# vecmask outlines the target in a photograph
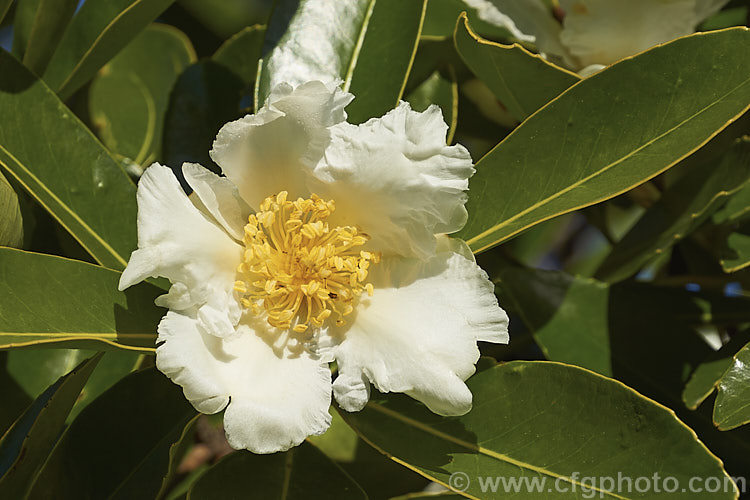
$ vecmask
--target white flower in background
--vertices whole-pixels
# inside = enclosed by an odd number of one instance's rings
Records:
[[[357,126],[346,123],[344,108],[354,96],[314,80],[295,88],[283,83],[274,89],[265,106],[257,113],[223,126],[210,153],[227,177],[220,177],[196,164],[183,164],[183,174],[195,193],[187,198],[170,169],[156,163],[146,170],[138,186],[138,247],[119,281],[122,290],[150,276],[166,276],[173,285],[156,303],[170,309],[159,325],[157,367],[183,388],[186,396],[199,411],[211,414],[226,409],[223,423],[231,446],[267,454],[299,445],[307,436],[324,433],[330,423],[331,390],[342,408],[357,412],[368,402],[370,382],[383,392],[405,392],[441,415],[459,415],[470,411],[473,397],[463,381],[473,374],[479,354],[477,340],[507,344],[507,315],[498,306],[492,286],[464,243],[444,235],[459,230],[466,223],[465,192],[474,169],[468,151],[460,145],[445,146],[447,127],[437,106],[417,114],[404,102],[383,117]],[[328,363],[336,359],[339,374],[332,385]]]
[[[464,0],[468,6],[475,9],[482,20],[508,29],[513,35],[521,40],[535,43],[540,51],[552,60],[584,75],[588,75],[623,58],[634,55],[656,45],[693,33],[697,25],[721,8],[729,0],[560,0],[559,4],[564,14],[562,24],[556,21],[551,11],[542,0]]]

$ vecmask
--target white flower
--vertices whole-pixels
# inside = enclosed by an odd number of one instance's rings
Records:
[[[550,9],[545,6],[543,0],[464,0],[468,6],[475,9],[482,20],[506,28],[520,40],[534,42],[542,53],[559,63],[584,75],[590,74],[623,58],[634,55],[656,45],[693,33],[697,25],[721,8],[729,0],[560,0],[559,4],[564,13],[562,25],[555,20]]]
[[[353,96],[313,80],[294,89],[285,83],[276,87],[261,111],[223,126],[210,153],[227,177],[220,177],[196,164],[183,164],[183,174],[195,193],[187,198],[170,169],[155,163],[145,171],[138,188],[138,247],[119,281],[121,290],[150,276],[166,276],[173,285],[156,303],[170,309],[159,325],[157,367],[178,384],[198,411],[211,414],[226,408],[224,423],[230,445],[263,454],[285,450],[327,430],[332,390],[341,408],[357,412],[368,402],[370,382],[381,391],[405,392],[441,415],[462,415],[471,409],[471,394],[464,382],[472,374],[479,355],[476,341],[507,343],[507,315],[499,308],[491,284],[463,242],[444,236],[461,228],[466,220],[465,202],[468,179],[474,171],[469,153],[461,145],[445,146],[446,126],[437,106],[417,114],[405,102],[381,118],[356,126],[346,123],[344,109]],[[328,363],[336,359],[339,374],[332,385]]]

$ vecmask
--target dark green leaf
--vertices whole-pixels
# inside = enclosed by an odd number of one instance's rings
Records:
[[[0,0],[0,24],[3,21],[11,6],[13,2],[13,0]]]
[[[251,25],[256,24],[261,20],[265,20],[268,16],[269,1],[245,0],[180,0],[179,4],[211,31],[222,39],[227,38]]]
[[[577,365],[618,379],[647,395],[673,407],[680,407],[686,376],[713,352],[694,330],[699,325],[733,325],[750,320],[750,300],[743,298],[730,298],[704,292],[700,294],[688,292],[682,288],[663,287],[640,283],[625,283],[612,286],[592,279],[574,278],[560,272],[506,268],[499,272],[499,284],[504,302],[518,312],[548,359]]]
[[[0,171],[0,246],[19,247],[23,244],[23,221],[18,198],[14,190]]]
[[[73,15],[80,0],[41,0],[38,4],[23,57],[23,63],[37,75],[41,75],[44,71],[65,30]]]
[[[17,0],[13,20],[13,39],[12,54],[20,60],[22,60],[34,21],[38,6],[41,0]]]
[[[738,141],[722,158],[718,164],[714,161],[694,169],[675,182],[615,246],[596,272],[596,277],[609,282],[620,281],[634,274],[653,257],[664,252],[699,226],[732,194],[741,189],[750,179],[750,139]]]
[[[730,430],[750,422],[750,343],[744,347],[734,356],[731,366],[722,377],[718,387],[718,393],[714,408],[713,419],[720,430]]]
[[[728,251],[732,256],[721,259],[721,265],[725,272],[735,272],[745,268],[750,264],[750,235],[745,234],[738,232],[728,235],[727,242]]]
[[[123,170],[82,123],[59,100],[47,87],[9,54],[0,49],[0,108],[7,119],[0,121],[0,164],[54,217],[69,231],[94,258],[103,265],[117,269],[125,268],[127,258],[136,246],[136,212],[135,187]]]
[[[529,52],[518,44],[502,45],[481,38],[471,28],[465,14],[458,19],[454,37],[456,49],[466,64],[493,92],[499,101],[504,104],[513,116],[522,121],[581,79],[578,75],[556,66],[540,56]]]
[[[515,361],[481,371],[467,381],[474,397],[474,409],[464,416],[448,418],[432,414],[420,404],[403,395],[374,395],[364,410],[357,413],[343,413],[344,418],[367,440],[383,452],[445,486],[453,472],[463,473],[468,482],[452,484],[465,487],[465,494],[487,499],[487,478],[528,479],[542,482],[541,490],[523,489],[514,492],[514,498],[532,499],[549,498],[581,498],[586,494],[601,498],[641,498],[643,494],[632,491],[606,492],[617,487],[616,477],[652,477],[656,470],[662,477],[671,476],[686,487],[690,478],[715,478],[723,483],[726,474],[720,462],[673,413],[618,382],[576,367],[556,363]],[[584,484],[581,480],[584,476],[611,477],[615,483]],[[702,493],[676,491],[674,498],[705,498]],[[737,499],[736,491],[714,493],[713,498]],[[505,491],[499,482],[497,493]]]
[[[31,488],[29,499],[56,498],[62,499],[99,498],[121,499],[154,498],[158,492],[168,467],[170,446],[179,439],[185,426],[195,415],[195,411],[185,399],[180,388],[155,369],[151,368],[127,376],[89,405],[65,431]]]
[[[0,498],[23,498],[29,487],[33,478],[48,456],[58,437],[68,415],[82,389],[101,356],[97,356],[80,364],[70,373],[51,386],[39,396],[24,414],[6,433],[0,441]]]
[[[48,85],[57,92],[61,99],[65,100],[90,79],[108,61],[130,42],[132,38],[142,30],[175,1],[173,0],[110,0],[105,2],[99,1],[86,1],[75,15],[53,55],[43,76]]]
[[[251,88],[255,84],[261,51],[265,34],[265,26],[256,25],[247,27],[235,34],[220,47],[212,57],[213,61],[223,66],[241,80],[246,87]]]
[[[196,57],[191,42],[182,32],[171,26],[153,23],[128,44],[123,50],[101,69],[100,73],[92,82],[89,93],[89,107],[91,119],[102,142],[112,151],[128,158],[143,168],[161,157],[161,146],[165,116],[171,90],[177,78],[187,65],[195,61]]]
[[[359,123],[375,116],[380,116],[394,107],[402,96],[416,49],[426,4],[426,0],[360,0],[330,4],[323,4],[314,0],[278,0],[269,24],[264,45],[264,58],[255,100],[256,109],[262,105],[272,88],[278,83],[287,82],[296,85],[309,80],[320,80],[330,82],[340,79],[344,90],[354,94],[357,98],[347,109],[350,123]]]
[[[750,29],[735,28],[681,38],[615,64],[573,86],[529,118],[477,164],[477,174],[471,179],[468,204],[469,220],[459,236],[467,241],[475,252],[483,251],[544,220],[611,198],[661,173],[697,149],[748,108],[750,100],[750,50],[738,49],[750,45]],[[706,79],[706,64],[723,78]]]
[[[208,470],[193,484],[188,494],[188,500],[200,500],[236,498],[244,498],[250,490],[259,498],[279,498],[287,500],[306,500],[313,495],[317,499],[366,499],[367,495],[342,469],[311,444],[305,443],[286,452],[269,455],[257,455],[244,451],[240,451],[230,454]]]
[[[449,79],[443,77],[440,73],[436,71],[426,80],[408,95],[406,99],[415,111],[424,111],[430,104],[436,104],[441,108],[444,120],[449,126],[446,142],[449,144],[452,142],[457,122],[458,114],[458,89],[455,75],[452,71]]]
[[[7,371],[6,366],[8,352],[0,351],[0,392],[3,398],[3,403],[0,407],[0,436],[5,433],[12,424],[30,404],[32,400]]]
[[[156,336],[156,328],[163,312],[152,303],[162,290],[145,282],[122,292],[117,290],[120,273],[112,270],[73,260],[9,249],[0,249],[0,349],[59,346],[102,350],[118,348],[153,353]]]
[[[483,21],[476,16],[476,11],[468,6],[463,0],[429,0],[422,31],[422,37],[438,38],[436,37],[445,38],[452,37],[456,26],[456,22],[459,16],[463,12],[467,12],[471,24],[476,27],[479,32],[494,38],[507,38],[512,36],[510,32],[503,28]]]
[[[93,356],[96,352],[87,350],[67,349],[25,349],[23,350],[13,350],[8,353],[7,370],[29,396],[35,398],[62,376],[66,375],[82,361]]]
[[[227,122],[238,118],[244,84],[234,73],[212,60],[204,60],[190,66],[180,75],[172,91],[164,125],[163,156],[165,163],[174,167],[179,167],[185,162],[198,163],[217,172],[220,170],[210,158],[208,154],[218,131]]]
[[[172,485],[171,484],[177,473],[177,469],[189,448],[195,443],[193,441],[197,422],[202,416],[199,414],[193,417],[185,426],[178,440],[171,445],[169,451],[169,457],[167,471],[163,478],[159,492],[156,496],[157,499],[163,499]]]
[[[731,196],[723,207],[714,214],[713,221],[718,224],[723,223],[732,223],[745,219],[750,213],[750,184],[746,186]]]

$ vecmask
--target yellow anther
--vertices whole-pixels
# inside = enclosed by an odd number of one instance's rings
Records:
[[[267,198],[260,204],[260,211],[248,217],[248,223],[245,227],[243,241],[245,249],[238,271],[244,279],[236,282],[234,288],[240,296],[240,303],[256,315],[264,315],[271,326],[305,333],[311,324],[319,327],[335,313],[337,326],[345,324],[343,317],[352,313],[357,299],[365,291],[371,296],[375,292],[371,283],[364,284],[370,264],[379,262],[380,254],[359,249],[370,237],[355,227],[347,226],[329,227],[326,220],[336,208],[332,200],[326,201],[313,194],[309,199],[288,200],[288,192],[282,191],[278,195]]]

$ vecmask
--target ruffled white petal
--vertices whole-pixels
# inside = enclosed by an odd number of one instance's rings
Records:
[[[241,241],[244,235],[244,228],[251,210],[240,196],[236,187],[229,179],[219,176],[198,164],[184,163],[182,169],[184,177],[200,201],[199,210],[210,216],[236,240]]]
[[[313,172],[315,178],[310,184],[310,189],[325,199],[335,199],[336,210],[328,221],[333,225],[356,225],[371,236],[370,248],[383,253],[427,258],[435,251],[435,234],[456,232],[465,224],[467,215],[464,205],[467,197],[468,179],[474,172],[471,157],[463,145],[447,146],[445,142],[447,128],[439,108],[433,105],[421,113],[411,110],[409,103],[403,103],[381,118],[372,119],[358,126],[342,123],[331,128],[331,143]]]
[[[344,108],[354,97],[331,85],[327,86],[318,81],[311,81],[294,88],[287,84],[281,84],[274,88],[265,105],[257,113],[226,124],[219,132],[210,153],[213,160],[222,168],[223,172],[237,187],[241,196],[252,208],[257,209],[262,200],[283,190],[288,191],[291,197],[308,197],[306,185],[310,167],[318,161],[329,141],[329,127],[346,119]]]
[[[239,318],[240,309],[233,292],[236,270],[241,258],[242,248],[221,229],[208,219],[190,202],[170,169],[157,163],[148,168],[140,180],[137,193],[138,207],[138,249],[132,254],[129,262],[120,279],[119,289],[122,290],[150,276],[164,276],[174,284],[169,293],[157,299],[157,304],[175,310],[182,310],[198,305],[203,328],[213,335],[228,335],[234,332],[234,325]]]
[[[508,341],[508,317],[498,305],[493,292],[494,288],[462,242],[441,237],[436,255],[427,261],[392,258],[373,266],[370,277],[375,286],[374,297],[362,299],[350,326],[335,350],[340,374],[334,383],[334,395],[341,406],[350,411],[360,410],[368,400],[368,380],[382,392],[404,392],[426,404],[432,411],[444,415],[462,415],[471,409],[471,394],[464,382],[474,372],[479,353],[476,341],[481,340],[504,343]]]
[[[553,59],[559,59],[561,63],[570,67],[576,64],[567,49],[560,41],[561,26],[553,16],[551,10],[540,0],[464,0],[466,5],[476,10],[478,17],[488,23],[507,29],[512,35],[520,40],[535,43],[540,52]]]
[[[220,339],[201,332],[196,319],[187,315],[169,312],[160,324],[158,341],[163,343],[157,348],[157,367],[184,390],[186,398],[202,413],[215,413],[227,406],[224,417],[224,426],[230,445],[237,449],[247,449],[255,453],[272,453],[286,450],[301,443],[307,436],[322,434],[330,424],[331,377],[327,363],[313,358],[305,352],[294,353],[273,348],[247,324],[240,324],[238,335],[231,340]]]
[[[560,35],[560,40],[578,60],[581,67],[597,64],[609,65],[625,57],[634,55],[658,44],[692,33],[697,23],[695,0],[630,0],[626,2],[607,0],[561,0],[561,6],[565,10],[564,27]]]

